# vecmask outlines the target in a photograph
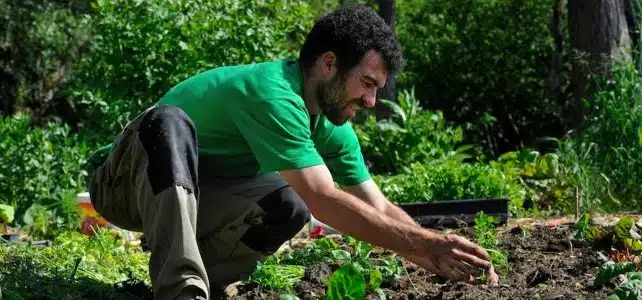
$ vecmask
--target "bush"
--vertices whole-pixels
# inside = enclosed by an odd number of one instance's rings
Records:
[[[525,146],[533,146],[531,142],[542,136],[560,136],[564,133],[558,112],[559,103],[549,93],[548,80],[552,42],[550,26],[551,14],[551,4],[545,1],[533,0],[500,1],[490,0],[467,0],[461,1],[439,0],[407,0],[398,2],[397,15],[397,32],[404,46],[404,53],[408,63],[404,73],[399,75],[397,87],[401,88],[416,87],[418,95],[426,108],[443,111],[447,119],[462,125],[469,123],[476,125],[466,138],[467,142],[483,146],[485,153],[492,157]],[[562,89],[567,85],[567,80],[562,77]]]
[[[45,208],[53,213],[48,221],[53,221],[52,226],[68,224],[75,219],[75,194],[85,188],[86,173],[84,165],[89,152],[86,144],[75,136],[70,134],[69,126],[55,122],[51,122],[44,128],[32,127],[29,123],[28,116],[20,114],[13,118],[0,118],[0,182],[0,203],[14,206],[16,215],[15,224],[34,225],[44,212],[41,208]],[[30,207],[32,213],[25,215]]]
[[[626,210],[638,210],[642,208],[642,79],[633,64],[619,64],[614,71],[612,79],[597,79],[599,90],[587,106],[588,112],[583,129],[561,141],[560,154],[567,166],[574,167],[566,180],[581,188],[583,205],[583,210],[593,210],[610,212]]]
[[[91,22],[95,37],[91,52],[75,70],[75,94],[78,101],[87,107],[90,131],[116,133],[124,122],[145,107],[157,101],[174,85],[191,76],[211,68],[235,64],[260,62],[298,55],[298,49],[319,11],[314,9],[307,1],[297,0],[278,1],[220,0],[216,1],[196,0],[102,0],[96,2],[94,15]]]

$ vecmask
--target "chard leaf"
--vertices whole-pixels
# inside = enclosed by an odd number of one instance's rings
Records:
[[[347,263],[347,262],[351,261],[351,254],[347,251],[339,249],[337,250],[332,250],[331,253],[334,259],[338,260],[342,260],[342,261]]]
[[[327,300],[360,300],[365,298],[366,289],[366,285],[364,277],[360,271],[352,264],[346,264],[334,272],[328,281],[327,296]]]

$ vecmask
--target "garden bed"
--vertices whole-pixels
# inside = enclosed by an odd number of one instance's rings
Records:
[[[501,275],[499,286],[491,287],[448,282],[401,259],[407,273],[399,276],[394,280],[382,283],[380,287],[387,299],[605,299],[614,289],[607,286],[597,287],[593,284],[598,270],[605,262],[585,241],[574,239],[575,226],[571,223],[553,227],[544,225],[516,226],[499,231],[499,236],[503,241],[500,248],[508,252],[509,271]],[[326,295],[327,285],[325,280],[340,267],[338,263],[319,263],[305,269],[305,275],[292,292],[270,291],[253,283],[242,283],[230,292],[230,299],[278,299],[285,294],[295,295],[301,299],[323,299]],[[461,234],[474,240],[474,228],[460,228],[449,231]],[[375,248],[371,257],[385,256],[390,253]],[[370,291],[365,299],[380,299],[380,294]],[[347,248],[340,236],[331,236],[341,247]]]
[[[642,226],[639,216],[624,218],[608,216],[600,218],[581,217],[579,223],[569,219],[547,220],[518,219],[509,221],[509,225],[496,228],[484,218],[476,219],[473,227],[461,221],[459,228],[441,228],[441,232],[450,232],[460,234],[483,245],[493,253],[493,260],[500,276],[499,285],[492,287],[449,282],[408,262],[389,251],[374,247],[349,237],[335,234],[314,238],[301,236],[283,246],[280,252],[259,265],[250,279],[230,286],[227,291],[229,299],[277,299],[281,300],[314,299],[384,299],[604,299],[613,294],[642,296],[642,272],[640,272],[642,245],[640,238]],[[147,269],[148,253],[140,251],[139,246],[125,247],[121,241],[113,240],[110,233],[101,230],[98,235],[88,238],[80,233],[66,233],[56,238],[51,246],[34,247],[0,242],[0,288],[8,299],[57,299],[61,295],[69,295],[68,299],[152,299]],[[612,299],[642,299],[621,297]]]

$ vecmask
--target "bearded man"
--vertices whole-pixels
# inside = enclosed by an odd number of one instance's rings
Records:
[[[296,235],[310,219],[310,214],[337,230],[361,240],[396,252],[430,271],[453,280],[469,282],[483,270],[492,271],[488,254],[479,246],[460,236],[441,234],[418,226],[405,212],[387,200],[373,181],[364,162],[358,140],[349,122],[359,109],[375,106],[377,89],[385,86],[388,75],[400,71],[404,63],[399,42],[384,21],[369,7],[350,3],[319,19],[306,37],[298,58],[244,65],[220,67],[196,75],[176,85],[161,99],[128,123],[110,144],[96,152],[91,159],[89,188],[92,203],[99,214],[120,228],[144,233],[151,253],[150,274],[155,299],[213,299],[221,296],[224,287],[251,274],[257,262],[272,254],[286,241]]]

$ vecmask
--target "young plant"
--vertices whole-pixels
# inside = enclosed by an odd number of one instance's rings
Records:
[[[331,276],[328,283],[327,292],[327,300],[351,300],[364,299],[366,292],[366,282],[360,269],[353,263],[347,263],[335,271]]]
[[[504,271],[504,272],[508,270],[508,252],[499,249],[501,242],[497,237],[495,226],[498,222],[497,218],[487,215],[482,210],[475,216],[475,236],[476,242],[488,252],[491,258],[491,262],[496,270]],[[486,281],[486,275],[485,273],[480,277],[480,281]]]
[[[249,281],[257,284],[260,286],[269,290],[291,292],[304,275],[305,271],[304,266],[279,264],[278,260],[275,256],[271,256],[263,262],[259,262]]]
[[[320,263],[332,263],[332,252],[340,247],[333,241],[333,240],[327,237],[322,237],[300,249],[296,249],[290,252],[285,254],[281,260],[281,263],[294,265],[309,266]]]

